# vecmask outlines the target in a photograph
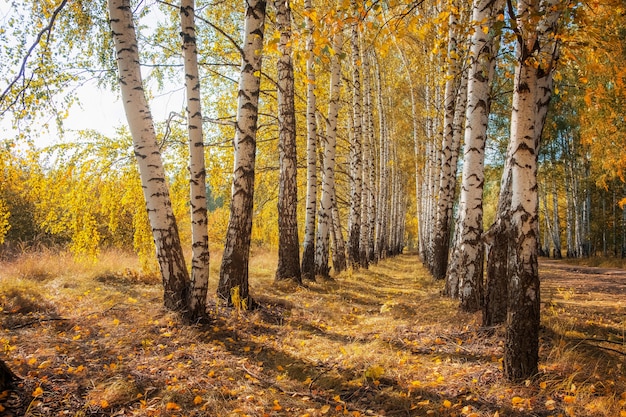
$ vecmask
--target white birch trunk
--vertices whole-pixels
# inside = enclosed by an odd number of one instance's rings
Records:
[[[129,0],[109,0],[108,5],[111,29],[116,51],[122,101],[133,140],[134,152],[137,159],[146,206],[156,248],[156,254],[163,280],[164,290],[164,303],[167,308],[178,311],[187,312],[189,285],[189,275],[185,263],[176,223],[173,212],[165,173],[151,115],[142,82],[137,41],[131,8]]]
[[[306,110],[307,136],[307,185],[305,231],[302,259],[302,274],[304,279],[315,280],[315,230],[316,214],[317,192],[317,137],[315,85],[316,81],[313,50],[314,48],[314,30],[312,18],[308,14],[305,18],[305,29],[307,33],[307,59],[306,64],[307,86],[307,106]],[[305,11],[310,14],[314,10],[312,4],[312,0],[305,0]]]
[[[339,30],[334,36],[333,46],[336,53],[331,59],[331,71],[329,101],[324,150],[322,190],[318,215],[318,223],[315,264],[316,275],[326,278],[330,278],[329,257],[329,240],[331,224],[333,220],[332,210],[336,205],[335,198],[335,183],[334,179],[336,144],[337,122],[340,100],[341,74],[341,62],[339,58],[343,41],[343,34]]]
[[[434,234],[433,241],[433,249],[431,271],[435,279],[444,279],[447,266],[449,241],[451,230],[451,222],[449,216],[448,207],[451,203],[454,196],[456,172],[456,163],[459,145],[455,140],[453,125],[457,99],[459,80],[459,55],[457,43],[457,16],[455,12],[450,12],[448,23],[448,45],[447,68],[444,98],[444,107],[443,136],[441,158],[441,166],[438,179]]]
[[[495,70],[495,57],[494,32],[486,33],[481,29],[485,25],[490,31],[497,13],[500,12],[502,3],[491,0],[474,0],[472,19],[474,29],[471,41],[464,137],[463,166],[455,245],[453,249],[447,273],[447,292],[450,297],[460,297],[462,309],[469,311],[477,311],[482,305],[483,254],[482,229],[482,200],[484,180],[484,155],[490,104],[491,81]]]
[[[200,318],[206,315],[209,274],[209,258],[207,204],[206,191],[206,177],[201,105],[200,84],[197,56],[195,22],[195,9],[194,0],[181,0],[181,33],[183,40],[183,52],[185,72],[185,84],[187,99],[188,130],[190,159],[189,163],[190,179],[190,200],[192,235],[192,250],[191,283],[189,306],[190,314],[193,319]]]
[[[249,295],[248,270],[253,208],[256,143],[262,52],[266,10],[266,2],[262,0],[248,0],[246,3],[242,63],[239,83],[238,106],[234,146],[235,150],[233,179],[229,221],[220,273],[220,280],[218,286],[218,296],[230,304],[239,300],[251,307]],[[237,300],[231,296],[237,293]]]
[[[545,92],[546,85],[552,85],[541,80],[553,71],[557,56],[556,36],[556,23],[561,13],[561,7],[558,0],[533,1],[519,1],[517,11],[518,60],[516,69],[511,122],[511,143],[508,158],[511,162],[511,204],[510,209],[512,248],[509,259],[508,308],[503,366],[506,377],[511,380],[523,380],[536,374],[538,365],[540,310],[540,284],[538,272],[538,204],[537,181],[537,157],[539,149],[539,141],[545,118],[542,107],[543,103],[547,106],[552,91]],[[539,22],[535,23],[535,16],[543,16]]]
[[[373,192],[372,191],[372,182],[374,171],[372,160],[373,156],[371,144],[373,139],[370,135],[373,135],[372,125],[371,92],[369,68],[369,62],[366,51],[361,47],[362,62],[363,100],[363,110],[362,114],[363,128],[362,146],[363,152],[362,188],[361,201],[361,210],[360,251],[359,256],[362,267],[368,268],[370,260],[370,249],[369,245],[370,233],[370,222],[373,216],[372,207]]]
[[[353,117],[352,140],[350,144],[350,185],[351,183],[348,237],[348,262],[351,267],[357,269],[361,266],[360,249],[362,185],[362,103],[361,82],[360,61],[359,28],[358,8],[355,0],[351,0],[351,6],[355,14],[354,21],[351,26],[351,35],[350,39],[351,49],[353,108]]]
[[[388,245],[388,200],[389,194],[388,179],[389,175],[388,152],[389,147],[387,133],[386,118],[382,85],[383,80],[382,78],[383,74],[380,65],[376,60],[377,85],[377,104],[379,124],[379,167],[378,190],[377,218],[376,237],[376,256],[377,262],[385,257]]]

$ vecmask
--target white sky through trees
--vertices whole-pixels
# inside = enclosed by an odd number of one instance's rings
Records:
[[[29,136],[37,147],[44,147],[61,141],[66,142],[78,139],[78,131],[92,129],[106,136],[115,136],[117,128],[127,125],[122,103],[118,93],[104,87],[98,87],[97,79],[83,80],[79,85],[69,86],[68,91],[73,90],[78,100],[69,109],[68,116],[63,122],[64,133],[57,131],[52,114],[49,120],[35,120],[31,121],[32,132]],[[152,91],[153,95],[150,99],[150,106],[155,122],[161,122],[167,120],[171,112],[180,113],[184,106],[184,93],[183,72],[181,71],[181,80],[179,84],[171,83],[165,85],[162,91],[158,91],[157,86],[147,82],[147,91]],[[10,33],[9,20],[17,13],[12,7],[10,2],[0,0],[0,30]],[[18,132],[12,125],[12,117],[9,111],[0,120],[0,128],[3,133],[0,139],[10,139],[18,136]],[[0,91],[3,91],[20,69],[16,66],[9,68],[4,68],[0,75]],[[141,18],[141,25],[146,27],[157,26],[159,21],[164,18],[155,6],[150,14]],[[150,68],[144,67],[143,72],[144,80],[149,79]],[[51,126],[48,130],[36,127],[47,123]],[[26,45],[30,46],[35,39],[26,39]],[[62,103],[62,96],[55,97],[55,102]]]

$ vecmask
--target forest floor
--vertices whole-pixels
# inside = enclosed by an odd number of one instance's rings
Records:
[[[434,282],[415,255],[403,255],[363,270],[343,273],[332,280],[298,286],[273,283],[276,258],[264,252],[255,253],[250,264],[251,293],[261,307],[250,312],[214,307],[210,324],[186,325],[162,307],[162,291],[157,278],[140,274],[135,259],[122,253],[108,253],[96,264],[76,264],[66,255],[53,254],[27,255],[14,262],[0,264],[0,357],[23,379],[14,390],[0,393],[0,415],[8,416],[405,416],[626,416],[626,271],[569,266],[563,261],[541,261],[542,293],[542,323],[539,374],[531,380],[513,384],[502,379],[503,327],[481,328],[480,315],[459,312],[456,302],[441,296],[442,283]],[[218,273],[214,265],[210,282],[215,289]]]

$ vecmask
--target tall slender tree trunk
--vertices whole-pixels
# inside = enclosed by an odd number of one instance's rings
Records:
[[[278,103],[280,176],[279,181],[278,212],[279,245],[278,250],[278,265],[276,273],[276,280],[291,280],[297,283],[302,283],[300,266],[297,215],[297,165],[296,142],[296,129],[294,95],[294,73],[292,60],[291,35],[291,8],[288,0],[276,0],[274,4],[276,11],[276,21],[280,35],[278,48],[281,55],[278,60]]]
[[[143,192],[155,246],[157,259],[163,280],[164,290],[164,303],[167,308],[188,314],[189,274],[186,267],[175,218],[173,212],[165,173],[151,115],[143,87],[136,34],[129,0],[108,0],[110,23],[117,57],[121,94],[124,108],[133,140],[134,152],[138,162]]]
[[[375,262],[376,258],[376,219],[377,213],[376,209],[377,205],[376,180],[376,153],[374,133],[374,126],[372,100],[372,90],[370,57],[371,51],[365,50],[363,53],[363,75],[364,97],[364,119],[365,129],[364,142],[365,146],[364,149],[366,169],[364,171],[364,181],[367,185],[365,191],[367,195],[367,237],[365,235],[367,251],[367,263]]]
[[[371,146],[372,124],[371,106],[369,101],[371,93],[370,89],[369,72],[369,64],[366,52],[361,47],[361,53],[363,88],[363,127],[362,148],[363,159],[362,182],[361,207],[361,222],[359,250],[359,258],[361,267],[367,268],[369,266],[370,258],[369,238],[370,234],[370,220],[373,216],[371,199],[373,198],[372,188],[373,170],[372,159],[373,155]]]
[[[485,145],[491,101],[491,82],[494,76],[496,48],[493,27],[497,14],[501,12],[503,2],[491,0],[475,0],[473,4],[472,20],[474,28],[471,40],[466,113],[465,121],[463,167],[458,215],[457,237],[447,272],[447,293],[453,297],[458,296],[461,302],[461,308],[467,311],[477,311],[483,306],[483,269],[484,245],[482,240],[484,168]]]
[[[237,300],[250,306],[248,278],[248,269],[252,224],[257,126],[263,39],[266,13],[266,0],[247,0],[245,12],[243,49],[241,72],[239,82],[238,107],[234,144],[235,150],[234,167],[230,213],[217,293],[219,297],[231,304]],[[232,298],[236,294],[236,300]]]
[[[326,278],[330,278],[329,257],[329,240],[331,225],[333,218],[333,209],[336,205],[335,198],[335,181],[334,177],[337,128],[337,122],[340,100],[341,74],[341,62],[339,58],[343,41],[343,35],[340,29],[334,36],[333,47],[337,53],[331,59],[331,71],[329,101],[324,150],[323,173],[322,190],[318,215],[318,223],[315,264],[316,274]]]
[[[537,260],[538,238],[537,154],[546,111],[543,107],[548,105],[552,89],[551,75],[557,60],[556,27],[562,6],[558,0],[518,2],[517,14],[518,60],[516,69],[512,107],[510,152],[507,157],[511,161],[511,203],[510,207],[511,233],[511,250],[508,262],[508,307],[504,359],[503,363],[505,376],[511,380],[523,380],[536,374],[538,369],[540,310],[540,285]],[[542,55],[542,60],[535,65],[532,57],[536,50]],[[537,24],[535,16],[542,16]]]
[[[314,48],[314,29],[312,20],[309,14],[313,11],[312,0],[305,0],[305,10],[309,15],[305,16],[305,29],[307,33],[307,59],[306,63],[307,85],[307,106],[306,110],[307,132],[307,185],[305,231],[302,259],[302,275],[304,279],[311,280],[315,280],[315,234],[317,191],[317,137],[315,85],[316,81],[313,50]]]
[[[361,213],[362,209],[361,205],[362,199],[362,110],[360,42],[359,41],[359,30],[360,18],[358,8],[355,0],[351,0],[351,5],[354,15],[354,21],[351,26],[351,35],[350,40],[351,50],[353,106],[353,117],[352,140],[350,144],[350,185],[351,183],[348,237],[348,261],[351,267],[357,269],[361,266],[360,251]]]
[[[208,227],[206,185],[206,177],[202,121],[200,86],[197,56],[195,24],[195,9],[194,0],[181,0],[181,33],[183,40],[183,51],[185,71],[185,83],[187,99],[188,130],[190,158],[190,199],[192,234],[192,254],[191,285],[189,307],[191,318],[196,319],[206,315],[209,274],[209,262]]]
[[[388,155],[389,151],[389,146],[387,134],[387,127],[383,91],[383,74],[379,62],[375,61],[377,82],[376,86],[377,104],[379,124],[379,167],[377,216],[376,239],[376,257],[377,261],[385,257],[388,245],[388,211],[389,189],[388,183],[389,173]]]
[[[559,208],[557,188],[555,179],[553,179],[552,186],[552,192],[553,214],[553,230],[552,237],[554,245],[554,252],[553,257],[556,259],[562,259],[561,234]]]
[[[444,131],[442,145],[441,166],[437,183],[437,195],[434,236],[432,245],[433,249],[431,271],[435,279],[441,279],[445,277],[448,261],[449,243],[451,231],[451,221],[448,207],[452,205],[456,182],[456,163],[459,145],[455,140],[461,138],[454,136],[453,124],[456,107],[459,81],[459,65],[458,60],[459,56],[457,42],[457,32],[458,20],[457,13],[451,11],[449,17],[447,69],[444,102],[444,120],[443,125]]]
[[[331,211],[333,228],[332,227],[333,237],[333,248],[332,252],[333,268],[335,273],[339,273],[347,269],[348,265],[347,266],[346,247],[343,235],[340,216],[337,204],[336,191],[337,190],[333,189],[333,199],[334,204]]]

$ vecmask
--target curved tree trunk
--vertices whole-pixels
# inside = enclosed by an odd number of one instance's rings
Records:
[[[302,259],[302,275],[304,279],[315,280],[315,233],[317,190],[317,135],[316,114],[315,75],[313,50],[314,46],[313,23],[311,18],[308,14],[305,18],[305,26],[307,33],[307,55],[306,67],[307,79],[307,107],[306,111],[307,129],[307,185],[305,231]],[[314,10],[310,0],[305,0],[305,11],[309,14]]]
[[[206,177],[203,135],[200,88],[197,56],[194,7],[194,0],[181,0],[181,33],[183,40],[183,51],[185,71],[185,83],[187,99],[188,130],[190,159],[189,165],[190,177],[190,199],[192,234],[192,255],[191,284],[189,306],[190,319],[205,317],[206,313],[209,273],[208,221],[207,214]]]
[[[122,99],[131,134],[133,138],[134,152],[137,158],[142,186],[152,233],[156,248],[157,261],[162,275],[164,288],[164,303],[167,308],[188,314],[189,274],[186,267],[177,227],[173,212],[164,169],[151,115],[143,87],[136,34],[129,0],[108,0],[110,22],[117,58]]]
[[[217,292],[219,297],[229,303],[240,302],[242,307],[250,306],[248,279],[248,267],[252,224],[257,124],[263,40],[266,11],[266,2],[262,0],[247,0],[246,5],[244,31],[244,42],[241,71],[239,83],[238,108],[235,139],[234,138],[235,153],[230,214]]]
[[[294,95],[294,74],[291,53],[291,12],[289,1],[277,0],[273,3],[276,9],[276,21],[280,35],[278,48],[281,55],[278,60],[278,91],[279,153],[280,169],[278,207],[278,229],[279,233],[278,264],[276,275],[276,280],[291,280],[297,283],[302,283],[300,266],[297,215],[297,166],[296,143],[296,129]]]

